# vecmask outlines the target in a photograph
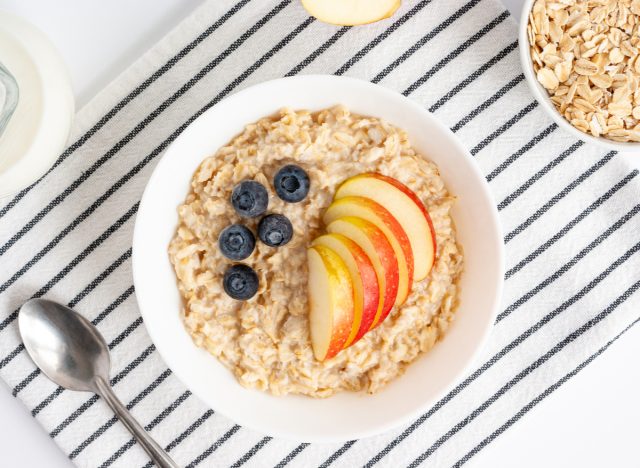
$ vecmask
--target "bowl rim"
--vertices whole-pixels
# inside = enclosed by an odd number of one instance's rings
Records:
[[[578,130],[559,113],[553,104],[548,93],[537,80],[534,74],[533,63],[530,54],[530,45],[527,32],[527,28],[529,21],[529,15],[532,10],[535,0],[525,0],[520,18],[518,38],[520,60],[523,71],[530,90],[538,102],[544,110],[554,121],[557,125],[571,134],[576,138],[587,143],[592,143],[605,148],[621,152],[627,152],[638,151],[640,148],[640,142],[618,142],[602,137],[595,137]]]
[[[281,83],[291,83],[297,81],[329,80],[335,86],[345,83],[365,88],[400,101],[407,106],[420,113],[442,132],[447,134],[448,140],[469,162],[469,168],[478,180],[482,196],[489,200],[488,223],[499,235],[488,238],[496,252],[495,288],[492,292],[491,306],[474,348],[464,359],[457,372],[432,398],[426,398],[411,411],[389,419],[382,425],[352,433],[348,436],[338,435],[306,436],[304,440],[294,432],[284,431],[257,425],[252,420],[240,417],[210,403],[211,399],[206,397],[183,377],[182,367],[170,366],[175,360],[165,348],[159,344],[162,340],[158,340],[153,328],[149,326],[152,315],[144,306],[141,299],[140,278],[142,274],[137,246],[144,242],[140,220],[144,218],[145,208],[151,195],[152,183],[168,160],[165,156],[188,132],[188,128],[170,145],[150,176],[142,196],[134,228],[132,247],[132,272],[136,293],[136,299],[147,330],[159,354],[171,369],[176,377],[208,406],[212,406],[216,411],[242,426],[283,439],[299,442],[303,440],[312,443],[335,443],[374,436],[393,429],[418,417],[438,401],[469,373],[473,364],[485,348],[501,304],[504,286],[505,256],[501,225],[494,198],[483,174],[468,151],[448,127],[438,120],[433,114],[405,96],[385,87],[355,78],[330,75],[310,74],[274,79],[252,85],[222,100],[197,118],[190,126],[195,124],[224,103],[240,100],[245,94],[262,90]]]

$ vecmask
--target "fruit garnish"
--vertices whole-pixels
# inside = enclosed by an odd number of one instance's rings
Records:
[[[222,254],[229,259],[237,261],[245,259],[251,255],[255,247],[255,237],[251,231],[246,226],[238,224],[227,226],[220,234],[218,240],[218,244]]]
[[[317,360],[322,361],[332,358],[341,350],[351,331],[354,317],[353,291],[349,272],[345,264],[337,254],[327,247],[320,245],[316,245],[308,249],[309,290],[310,316],[309,314],[311,342],[314,354]]]
[[[410,293],[414,281],[424,279],[432,268],[436,253],[435,233],[428,211],[414,192],[394,178],[375,173],[366,173],[348,179],[340,185],[323,218],[328,234],[315,238],[309,251],[309,289],[312,319],[311,328],[312,345],[317,359],[324,360],[336,346],[336,342],[342,339],[342,322],[334,318],[351,316],[350,330],[342,345],[343,349],[353,345],[369,331],[383,323],[395,305],[402,305]],[[344,285],[349,285],[354,296],[349,300],[345,298]],[[344,305],[335,304],[335,295],[341,295]]]
[[[277,172],[274,178],[274,185],[275,191],[279,198],[286,202],[293,203],[299,202],[305,199],[310,189],[310,181],[308,175],[301,167],[291,164],[283,167]]]
[[[226,293],[232,298],[238,300],[247,300],[251,298],[258,292],[259,282],[258,276],[252,268],[243,264],[237,264],[229,267],[224,274],[223,283],[223,287]]]
[[[392,247],[383,232],[373,224],[363,219],[355,217],[344,217],[336,220],[327,226],[327,232],[341,234],[355,242],[364,251],[371,261],[377,275],[380,293],[379,302],[375,317],[370,329],[374,328],[386,318],[394,305],[397,297],[399,279],[398,270],[398,262]]]
[[[357,196],[371,199],[386,208],[398,222],[406,233],[410,243],[414,261],[414,280],[419,281],[427,277],[435,261],[436,245],[434,228],[428,212],[424,205],[413,191],[395,179],[376,173],[368,173],[355,176],[342,183],[335,194],[335,199],[338,200],[346,197]]]
[[[249,180],[245,180],[234,187],[231,198],[231,203],[235,210],[240,216],[249,217],[256,217],[260,216],[266,212],[268,205],[268,193],[265,187],[261,184],[255,181]]]
[[[323,219],[326,225],[339,218],[348,216],[359,217],[372,223],[384,233],[391,245],[398,261],[399,277],[398,294],[396,298],[396,306],[404,303],[411,289],[413,281],[414,261],[411,245],[405,231],[393,215],[383,206],[368,198],[351,196],[335,200],[325,212]]]
[[[394,14],[401,4],[401,0],[302,0],[302,4],[309,14],[324,22],[332,24],[349,26],[366,24],[375,22],[389,17]]]
[[[261,219],[258,226],[258,236],[262,242],[271,247],[279,247],[288,243],[291,239],[293,235],[293,228],[291,223],[286,216],[279,214],[270,214]]]
[[[354,318],[351,331],[343,346],[345,348],[357,342],[370,328],[375,318],[379,303],[380,294],[378,282],[375,270],[368,256],[355,242],[340,234],[327,234],[319,237],[313,241],[312,245],[322,245],[334,251],[344,262],[349,272],[353,289],[354,313]]]

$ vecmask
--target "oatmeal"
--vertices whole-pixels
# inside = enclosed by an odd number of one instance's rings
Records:
[[[462,249],[458,245],[450,211],[456,199],[447,192],[436,166],[413,151],[404,132],[378,119],[352,114],[342,106],[315,113],[285,109],[277,116],[248,125],[242,133],[202,163],[194,175],[191,192],[179,209],[179,225],[169,247],[169,254],[177,275],[179,288],[184,300],[183,318],[185,326],[195,343],[217,357],[232,372],[243,386],[282,395],[292,393],[324,398],[342,390],[374,392],[403,373],[406,366],[432,347],[447,330],[457,306],[458,278],[462,270]],[[311,241],[323,233],[322,218],[339,184],[349,177],[366,172],[375,172],[395,178],[415,192],[429,212],[436,235],[437,257],[428,278],[414,283],[404,305],[393,308],[385,321],[331,359],[322,362],[315,359],[310,341],[307,281],[307,249]],[[240,218],[229,202],[233,188],[245,179],[258,182],[269,189],[268,213],[282,214],[291,221],[294,233],[286,245],[275,249],[257,241],[251,255],[242,261],[257,273],[259,281],[257,293],[248,301],[234,300],[225,293],[221,280],[232,262],[219,251],[218,238],[226,227],[240,222],[257,233],[258,218]],[[310,192],[304,200],[296,203],[286,203],[274,193],[271,182],[278,170],[289,163],[303,167],[310,179]]]

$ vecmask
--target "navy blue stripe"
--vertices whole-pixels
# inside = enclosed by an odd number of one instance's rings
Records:
[[[293,450],[274,467],[275,468],[282,468],[292,461],[298,455],[311,444],[305,443],[303,443],[299,445]]]
[[[358,441],[356,440],[352,440],[345,443],[341,448],[336,451],[321,464],[320,463],[319,468],[328,468],[332,464]]]
[[[584,144],[581,140],[572,145],[551,161],[514,191],[498,204],[498,210],[500,211],[505,208],[521,195],[537,181],[567,158],[568,156],[572,154]]]
[[[481,0],[470,0],[454,13],[425,35],[408,49],[400,56],[374,77],[372,81],[376,83],[380,81],[385,77],[400,64],[404,62],[427,43],[472,9]]]
[[[524,75],[520,74],[511,80],[501,88],[491,97],[483,102],[466,116],[455,124],[451,129],[455,133],[457,132],[466,125],[474,118],[488,108],[524,80]]]
[[[528,114],[534,109],[538,106],[538,102],[534,101],[521,110],[515,115],[502,125],[495,131],[493,133],[483,140],[470,150],[470,153],[474,156],[487,146],[496,138],[510,128]]]
[[[407,96],[412,93],[426,82],[449,63],[487,34],[509,17],[509,13],[506,11],[503,12],[469,38],[445,57],[402,92],[403,95]],[[376,82],[380,81],[384,76],[382,73],[375,77],[373,81]]]
[[[187,437],[203,424],[208,419],[215,414],[213,410],[209,409],[204,412],[202,416],[193,423],[184,431],[170,443],[165,447],[166,451],[170,451],[177,446]]]
[[[574,227],[586,217],[594,211],[610,198],[629,182],[639,174],[638,170],[634,170],[617,183],[568,223],[564,227],[548,240],[506,272],[505,279],[509,278],[516,273],[563,237]]]
[[[207,420],[215,413],[210,409],[209,409],[176,438],[164,448],[168,452],[169,452],[178,445],[184,440]],[[151,468],[155,465],[150,461],[142,468]]]
[[[520,372],[477,408],[436,441],[433,445],[414,460],[409,466],[411,468],[417,467],[433,454],[439,447],[471,422],[478,416],[505,394],[513,387],[559,352],[611,314],[619,305],[623,303],[633,294],[637,291],[640,286],[640,281],[635,283],[604,310],[574,331],[539,358]]]
[[[510,16],[509,13],[505,11],[482,28],[463,43],[438,62],[417,80],[408,87],[401,93],[405,96],[408,96],[425,83],[449,63],[474,44]],[[439,100],[444,102],[450,99],[465,86],[471,83],[478,76],[471,78],[463,85],[455,88]],[[493,59],[482,65],[487,68]],[[379,82],[378,76],[372,82]],[[391,72],[393,68],[388,70],[387,74]]]
[[[238,460],[232,464],[230,468],[238,468],[243,465],[257,453],[261,449],[268,443],[272,440],[272,437],[267,436],[262,439]]]
[[[342,27],[333,35],[318,48],[315,50],[298,64],[283,76],[288,77],[296,75],[314,61],[319,56],[327,50],[341,38],[345,33],[351,29],[351,27]]]
[[[0,370],[4,367],[14,358],[21,352],[25,349],[24,345],[21,343],[4,358],[0,361]],[[17,317],[17,313],[15,313],[16,318]]]
[[[74,143],[67,148],[48,171],[34,183],[21,191],[6,205],[0,211],[0,219],[9,211],[32,189],[46,177],[61,163],[77,149],[81,147],[107,123],[112,118],[159,78],[163,75],[207,38],[251,0],[240,0],[213,24],[151,75],[103,116],[95,125]]]
[[[557,124],[553,123],[536,136],[517,151],[511,155],[487,176],[486,179],[490,182],[507,168],[520,157],[531,149],[548,136],[558,128]]]
[[[36,369],[33,371],[25,378],[14,387],[12,391],[12,394],[15,398],[20,391],[21,391],[38,376],[41,372],[39,369]]]
[[[142,317],[139,316],[113,340],[108,345],[109,349],[112,350],[117,346],[136,329],[143,323]]]
[[[95,431],[86,439],[75,448],[69,455],[69,459],[73,460],[75,458],[88,446],[92,443],[117,422],[117,417],[113,416],[112,418]],[[171,369],[166,369],[148,386],[126,405],[126,409],[130,410],[135,407],[138,403],[156,389],[171,373]]]
[[[362,48],[335,72],[336,75],[342,75],[384,40],[396,30],[419,12],[433,0],[420,0],[415,6],[396,21],[388,28]]]
[[[187,390],[178,397],[171,405],[166,408],[149,423],[144,427],[145,431],[149,432],[169,415],[187,399],[191,396],[191,392]],[[105,468],[111,465],[136,443],[136,439],[132,438],[124,444],[112,455],[100,465],[100,468]]]
[[[212,453],[214,452],[240,429],[240,426],[235,425],[226,432],[223,436],[218,439],[208,448],[195,459],[190,463],[185,468],[193,468],[203,461],[205,459]]]
[[[74,304],[84,297],[97,286],[115,270],[127,260],[131,255],[131,249],[128,249],[99,275],[77,295],[78,301],[72,301],[68,304]],[[4,367],[24,349],[24,345],[20,344],[7,356],[0,362],[0,370]],[[17,318],[19,309],[15,309],[0,325],[0,331],[6,327]],[[47,288],[43,287],[35,294],[30,298],[40,297],[46,293],[52,285]]]
[[[637,318],[621,332],[597,351],[579,365],[541,393],[522,408],[512,417],[506,422],[493,432],[457,462],[452,466],[459,468],[482,449],[496,438],[544,399],[577,374],[598,357],[623,335],[640,321],[640,318]]]
[[[88,218],[89,216],[102,202],[97,201],[58,234],[42,249],[6,281],[0,287],[0,294],[3,292],[40,260],[50,251],[70,232],[81,222]],[[71,262],[74,267],[88,255],[92,252],[115,232],[136,213],[140,202],[136,202],[130,209],[110,226]]]
[[[483,74],[489,69],[506,57],[510,53],[517,48],[519,42],[515,41],[510,44],[472,73],[461,82],[453,88],[437,101],[429,107],[429,111],[433,113],[435,112],[453,97]],[[414,86],[412,85],[403,92],[404,96],[410,94],[409,90]]]
[[[563,189],[517,227],[505,236],[504,242],[506,244],[512,240],[546,212],[553,206],[594,173],[600,169],[613,158],[616,153],[612,151],[605,156],[575,179]]]
[[[552,274],[545,279],[515,301],[497,316],[496,323],[500,322],[549,285],[562,276],[574,266],[583,258],[612,234],[619,229],[640,211],[640,204],[638,204],[619,219],[585,247],[569,261],[563,265]]]
[[[117,268],[127,260],[131,255],[131,249],[128,249],[106,269],[79,293],[77,297],[83,298],[97,286]],[[73,262],[69,264],[35,293],[30,298],[37,298],[42,296],[47,292],[75,266]],[[19,308],[14,310],[11,314],[0,323],[0,332],[4,329],[18,317]],[[0,369],[6,365],[11,359],[4,358],[0,363]]]

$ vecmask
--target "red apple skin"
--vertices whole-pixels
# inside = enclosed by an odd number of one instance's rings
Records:
[[[329,310],[318,310],[318,304],[314,303],[314,296],[310,289],[314,286],[309,284],[310,292],[310,311],[311,337],[316,359],[322,361],[333,358],[342,348],[351,331],[354,318],[353,313],[353,292],[350,275],[346,266],[340,257],[329,248],[319,245],[310,248],[308,252],[310,276],[310,284],[313,279],[313,274],[311,273],[312,257],[317,254],[324,265],[329,285]],[[316,349],[315,340],[318,339],[315,335],[313,314],[329,314],[330,329],[329,343],[324,354],[318,353]]]
[[[425,279],[435,262],[437,246],[435,232],[431,218],[426,208],[413,191],[395,179],[378,173],[363,173],[345,180],[338,188],[335,195],[335,200],[350,196],[359,196],[370,198],[384,206],[399,222],[405,229],[412,244],[414,259],[414,281]],[[403,219],[395,213],[393,207],[386,206],[384,201],[378,196],[378,192],[370,190],[362,190],[362,185],[358,188],[353,188],[359,183],[368,179],[373,179],[384,183],[408,198],[408,202],[413,204],[421,214],[425,221],[424,234],[427,239],[428,247],[416,250],[416,241],[420,243],[421,236],[411,237],[410,232],[414,220]]]
[[[370,329],[374,328],[384,321],[393,307],[397,296],[399,279],[398,262],[393,249],[387,238],[381,230],[372,223],[361,218],[353,217],[344,217],[336,220],[327,226],[327,232],[341,234],[351,239],[363,249],[374,265],[380,288],[380,300],[378,310]]]
[[[383,231],[392,246],[398,260],[399,272],[399,286],[395,305],[402,305],[410,293],[414,277],[414,259],[410,242],[405,231],[396,219],[388,210],[378,203],[368,198],[353,196],[348,196],[334,201],[326,211],[323,220],[325,224],[329,224],[336,219],[347,216],[359,217],[371,222]]]
[[[435,253],[437,252],[436,237],[434,226],[428,211],[422,202],[413,191],[396,179],[377,173],[368,173],[371,175],[381,180],[383,180],[394,186],[405,193],[406,195],[410,197],[422,212],[429,226],[434,254],[434,263],[436,257]]]
[[[331,249],[339,255],[345,263],[350,271],[354,293],[354,318],[352,330],[342,348],[346,348],[356,343],[368,332],[375,318],[378,307],[380,296],[379,285],[375,270],[369,258],[359,245],[350,239],[340,234],[326,234],[314,240],[312,245],[323,245]]]

